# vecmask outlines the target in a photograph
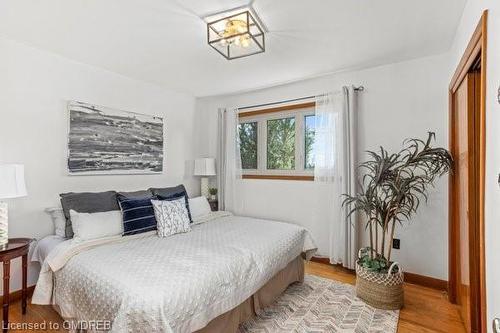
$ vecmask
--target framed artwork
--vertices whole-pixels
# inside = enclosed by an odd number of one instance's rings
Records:
[[[121,174],[152,174],[163,173],[163,118],[154,116],[119,110],[101,106],[75,101],[68,101],[68,107],[69,119],[67,168],[70,175]]]

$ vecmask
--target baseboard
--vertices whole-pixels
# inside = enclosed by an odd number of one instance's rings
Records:
[[[448,290],[448,281],[443,280],[435,278],[408,272],[404,272],[404,281],[407,283],[414,284],[434,289],[446,291]],[[330,264],[329,258],[321,257],[312,257],[310,260],[313,262],[335,266],[353,274],[355,274],[355,271],[341,266],[342,265],[334,265]]]
[[[345,267],[340,264],[331,264],[329,258],[323,257],[315,257],[313,256],[310,260],[310,261],[322,264],[324,264],[336,267],[337,269],[348,273],[355,274],[355,270],[350,269]]]
[[[310,261],[319,263],[324,264],[330,264],[330,262],[329,258],[323,257],[317,257],[313,256],[310,260]]]
[[[18,291],[14,291],[9,294],[9,303],[19,300],[22,298],[22,290],[16,290]],[[28,298],[31,297],[34,291],[35,287],[35,285],[27,287],[27,294]],[[3,303],[3,296],[0,296],[0,303]]]
[[[405,282],[422,286],[434,289],[446,291],[448,290],[448,281],[443,280],[431,277],[421,275],[407,272],[404,273],[404,278]]]

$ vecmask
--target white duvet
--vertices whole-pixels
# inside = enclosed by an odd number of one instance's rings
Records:
[[[160,239],[154,232],[134,236],[114,237],[80,243],[66,241],[52,251],[44,262],[32,300],[33,304],[58,304],[63,317],[81,320],[112,320],[112,332],[190,332],[203,328],[209,321],[242,303],[302,252],[311,254],[316,248],[305,228],[291,224],[234,216],[220,212],[204,219],[204,223],[194,225],[191,232]]]

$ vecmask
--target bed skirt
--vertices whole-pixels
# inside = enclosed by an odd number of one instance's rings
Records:
[[[261,309],[272,304],[286,289],[291,284],[295,282],[303,282],[304,278],[304,260],[302,256],[298,256],[287,265],[284,269],[279,272],[253,295],[247,299],[237,307],[217,317],[208,323],[205,327],[195,333],[236,333],[240,324],[256,315]]]

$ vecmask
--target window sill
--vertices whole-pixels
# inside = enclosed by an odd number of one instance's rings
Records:
[[[303,181],[314,181],[314,176],[300,175],[263,175],[247,174],[242,176],[243,179],[254,179],[275,180],[284,180]]]

